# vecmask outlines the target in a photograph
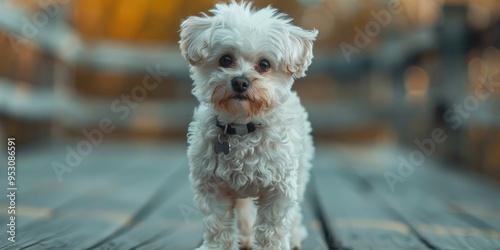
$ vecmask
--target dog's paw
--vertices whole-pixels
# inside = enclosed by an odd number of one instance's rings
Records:
[[[238,249],[236,245],[233,244],[232,246],[220,247],[210,247],[203,245],[195,249],[196,250],[236,250]]]
[[[299,225],[301,226],[297,226],[294,230],[291,239],[291,249],[294,250],[300,250],[302,246],[302,242],[306,239],[308,234],[306,229],[303,225]]]
[[[201,247],[194,249],[197,250],[219,250],[216,248],[212,248],[204,246],[199,246]]]
[[[250,236],[245,236],[241,235],[238,237],[239,245],[239,249],[242,250],[251,250],[252,248],[252,237]]]

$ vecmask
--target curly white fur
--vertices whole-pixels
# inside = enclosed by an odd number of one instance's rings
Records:
[[[307,31],[291,24],[291,19],[269,7],[255,11],[249,3],[237,3],[233,1],[229,4],[219,3],[211,12],[214,16],[190,17],[182,23],[180,47],[184,56],[191,64],[191,76],[194,81],[193,93],[201,103],[194,113],[194,121],[189,125],[188,140],[188,155],[191,172],[190,177],[195,193],[194,201],[204,216],[204,226],[203,245],[198,249],[234,249],[241,248],[266,249],[282,249],[299,248],[307,233],[302,225],[299,204],[302,201],[314,151],[310,125],[307,114],[298,97],[291,89],[294,78],[303,77],[313,57],[312,46],[318,31]],[[257,131],[244,135],[232,135],[229,140],[232,148],[228,155],[214,153],[214,143],[221,131],[216,119],[223,124],[245,124],[251,122],[258,125]],[[231,79],[241,76],[248,78],[251,84],[243,99],[234,97],[235,93],[231,89]],[[224,55],[230,55],[235,62],[229,67],[219,67],[219,58]],[[272,64],[268,72],[258,70],[258,61],[267,59]],[[259,206],[256,214],[253,206],[254,201]],[[236,237],[235,223],[239,229],[239,238]]]

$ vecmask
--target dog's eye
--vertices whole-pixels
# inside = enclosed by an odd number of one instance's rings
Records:
[[[269,61],[265,59],[264,59],[260,61],[258,65],[259,69],[259,70],[261,73],[266,72],[270,69],[271,65]]]
[[[220,66],[225,68],[229,67],[232,63],[232,57],[228,55],[226,55],[222,56],[219,60],[219,64]]]

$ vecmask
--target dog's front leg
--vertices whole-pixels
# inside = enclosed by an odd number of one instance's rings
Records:
[[[201,247],[197,248],[197,250],[233,250],[237,249],[237,243],[235,243],[234,216],[234,206],[235,202],[234,199],[220,195],[217,190],[205,186],[196,188],[195,203],[203,215],[204,230],[203,237],[203,243]]]
[[[283,192],[284,189],[277,188],[268,192],[264,195],[262,195],[258,201],[259,209],[258,207],[257,219],[254,227],[255,231],[255,242],[258,250],[269,250],[273,249],[288,250],[290,249],[290,235],[292,223],[298,208],[296,197],[291,197],[290,194],[295,192],[292,190],[286,190],[291,192],[288,195]]]

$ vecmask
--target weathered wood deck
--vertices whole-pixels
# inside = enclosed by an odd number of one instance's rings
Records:
[[[8,220],[6,196],[2,195],[0,202],[0,233],[0,249],[193,249],[201,243],[201,217],[192,204],[192,192],[189,187],[187,162],[184,144],[134,144],[115,142],[94,148],[71,173],[65,173],[60,183],[51,166],[56,161],[65,164],[66,146],[75,147],[75,143],[59,143],[48,146],[38,146],[17,152],[17,231],[15,244],[7,241],[6,224]],[[500,249],[500,188],[482,178],[440,164],[429,158],[391,192],[384,176],[386,170],[397,172],[397,156],[406,157],[409,153],[389,145],[367,146],[358,148],[323,145],[318,147],[311,180],[307,193],[307,200],[303,205],[306,223],[310,234],[304,245],[305,250],[336,249],[382,249],[386,250],[411,249],[430,249],[487,250]]]

